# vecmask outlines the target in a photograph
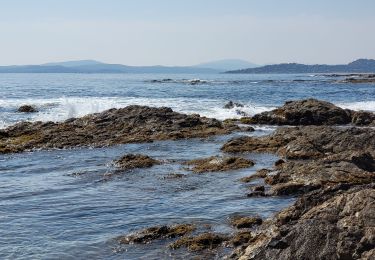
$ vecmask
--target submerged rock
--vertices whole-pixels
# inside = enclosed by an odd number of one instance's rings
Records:
[[[250,167],[254,165],[254,162],[248,159],[243,158],[239,157],[220,157],[214,156],[208,158],[202,159],[198,159],[189,161],[185,164],[189,165],[193,165],[192,171],[196,173],[211,172],[226,171],[233,170]]]
[[[140,244],[144,244],[149,243],[154,240],[162,239],[166,239],[180,237],[192,232],[196,229],[195,225],[189,224],[177,224],[179,225],[153,227],[143,230],[138,233],[131,235],[118,237],[117,239],[120,244],[131,244],[135,243]]]
[[[228,109],[232,109],[236,107],[244,107],[244,106],[243,104],[231,101],[230,101],[226,104],[225,104],[223,108]]]
[[[202,138],[219,134],[226,134],[239,129],[238,127],[232,124],[225,124],[215,119],[205,118],[198,115],[187,115],[174,112],[169,108],[154,108],[143,106],[130,106],[120,109],[110,109],[100,113],[92,114],[76,119],[73,118],[61,123],[45,122],[37,122],[33,123],[27,122],[19,123],[3,130],[3,134],[0,137],[0,153],[21,152],[26,150],[56,148],[68,148],[80,146],[91,146],[100,147],[110,145],[143,142],[151,142],[155,140],[161,140],[191,138]]]
[[[128,154],[115,161],[115,163],[116,167],[122,170],[128,170],[138,168],[149,168],[155,165],[161,164],[160,163],[160,161],[154,159],[148,156],[139,154]]]
[[[214,249],[220,246],[223,242],[228,240],[229,239],[225,236],[221,235],[212,233],[205,233],[192,237],[184,237],[171,244],[170,247],[173,249],[177,249],[182,247],[186,247],[191,251],[199,251],[207,249]]]
[[[17,110],[17,112],[24,113],[33,113],[38,112],[37,108],[35,106],[29,105],[24,105],[20,106]]]
[[[357,84],[362,83],[375,83],[375,74],[351,74],[353,75],[348,75],[345,79],[337,81],[339,83],[353,83]]]
[[[235,217],[230,220],[231,225],[239,229],[246,228],[251,228],[257,225],[263,224],[262,223],[262,219],[258,217]]]

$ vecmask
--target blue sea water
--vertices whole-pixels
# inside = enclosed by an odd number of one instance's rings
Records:
[[[249,154],[245,155],[257,163],[252,168],[230,172],[203,174],[194,174],[188,171],[182,163],[186,160],[221,155],[220,148],[230,137],[241,135],[262,135],[272,133],[273,127],[262,126],[251,133],[239,133],[211,138],[124,145],[102,148],[87,148],[30,152],[18,154],[0,155],[0,259],[176,259],[193,257],[190,253],[183,250],[173,251],[167,248],[168,241],[158,241],[145,245],[119,246],[114,238],[151,226],[175,223],[195,223],[199,226],[209,225],[214,232],[234,233],[227,220],[234,215],[260,215],[266,219],[292,203],[294,198],[285,197],[259,198],[246,198],[250,185],[239,182],[239,178],[250,175],[258,169],[271,166],[278,158],[268,154]],[[167,106],[179,112],[199,114],[220,119],[240,117],[239,111],[250,115],[274,108],[289,100],[311,97],[330,101],[344,108],[375,110],[375,84],[348,84],[336,83],[337,79],[319,75],[236,75],[218,74],[196,75],[181,74],[173,75],[149,74],[0,74],[0,129],[20,121],[61,121],[71,117],[77,117],[115,107],[121,107],[133,104],[153,106]],[[165,162],[150,169],[143,169],[117,174],[112,165],[113,160],[129,152],[146,154]],[[40,112],[33,114],[20,114],[15,111],[21,104],[33,104]],[[224,110],[223,105],[230,100],[242,103],[244,107]],[[167,176],[174,173],[185,174],[183,178],[174,179]]]

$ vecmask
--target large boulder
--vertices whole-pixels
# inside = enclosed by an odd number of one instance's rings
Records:
[[[38,112],[37,108],[35,106],[29,105],[24,105],[20,106],[17,110],[17,112],[24,113],[33,113]]]
[[[236,257],[240,259],[316,259],[370,259],[374,255],[375,241],[375,185],[366,185],[353,187],[339,185],[322,190],[315,191],[303,196],[292,206],[279,213],[271,223],[266,223],[258,234],[254,235],[245,251],[239,250]]]
[[[345,110],[332,104],[331,103],[314,99],[305,99],[307,100],[293,101],[287,101],[282,107],[255,115],[250,119],[249,123],[258,124],[285,125],[332,125],[347,124],[351,122],[351,115],[350,111]]]

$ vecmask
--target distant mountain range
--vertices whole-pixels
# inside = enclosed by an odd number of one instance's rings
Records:
[[[258,67],[260,66],[255,64],[244,60],[238,59],[224,59],[226,60],[221,60],[203,63],[194,66],[194,67],[203,68],[209,68],[214,69],[219,71],[238,70],[248,68],[253,68]]]
[[[348,64],[342,65],[309,65],[294,63],[285,63],[281,64],[269,65],[253,68],[249,68],[236,70],[232,70],[225,73],[251,74],[284,74],[289,73],[293,74],[304,73],[375,73],[375,60],[371,59],[359,59]]]
[[[223,60],[205,63],[193,66],[130,66],[119,64],[109,64],[93,60],[83,60],[47,63],[39,65],[29,65],[7,66],[0,66],[0,73],[218,73],[230,70],[247,68],[257,66],[246,61],[229,59],[231,60]]]

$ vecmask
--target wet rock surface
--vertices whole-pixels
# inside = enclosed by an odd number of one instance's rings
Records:
[[[251,234],[245,249],[238,242],[238,249],[234,251],[233,258],[248,259],[370,259],[374,255],[375,241],[375,183],[375,128],[319,126],[300,126],[298,127],[281,127],[269,136],[257,137],[243,137],[232,139],[221,148],[225,152],[235,153],[252,152],[266,152],[275,153],[284,158],[275,163],[273,168],[261,175],[256,174],[245,179],[251,181],[258,177],[262,177],[269,188],[254,188],[248,197],[267,196],[300,196],[298,200],[290,207],[282,211],[269,221],[265,221],[256,232]],[[372,120],[372,114],[365,112],[350,112],[350,122],[356,125],[369,125]],[[331,124],[331,121],[320,121],[320,124]]]
[[[338,185],[312,192],[303,196],[292,206],[281,212],[274,218],[273,222],[260,231],[250,243],[246,250],[239,253],[235,258],[246,259],[371,259],[375,245],[375,206],[375,190],[373,184],[357,186]]]
[[[140,244],[146,244],[151,242],[154,240],[162,239],[166,239],[180,237],[192,232],[196,229],[195,225],[189,224],[177,224],[179,225],[168,226],[164,226],[154,227],[148,228],[132,235],[118,237],[117,239],[120,244],[133,244],[135,243]]]
[[[303,126],[299,127],[283,127],[279,128],[271,135],[258,138],[246,136],[232,139],[225,144],[221,149],[225,152],[233,153],[248,152],[267,152],[276,153],[288,159],[312,159],[319,158],[348,151],[374,151],[375,147],[375,130],[371,128],[357,128],[355,127],[345,128],[325,126]]]
[[[251,123],[263,124],[286,125],[324,125],[343,124],[347,124],[351,122],[351,118],[349,112],[332,104],[331,103],[314,99],[308,99],[306,100],[286,102],[283,106],[274,110],[258,114],[251,118]]]
[[[243,104],[231,101],[230,101],[226,104],[225,104],[223,108],[228,109],[232,109],[236,107],[244,107],[244,106]]]
[[[307,100],[291,101],[286,102],[283,106],[276,109],[258,114],[250,118],[242,118],[240,122],[247,124],[258,124],[281,125],[340,125],[352,123],[359,125],[374,125],[375,123],[374,119],[375,117],[374,113],[362,111],[354,111],[338,107],[329,102],[312,99],[305,99]]]
[[[356,84],[365,83],[371,83],[371,84],[375,83],[375,74],[351,74],[353,75],[349,75],[344,79],[336,81],[339,83],[358,83]]]
[[[24,113],[34,113],[38,112],[37,108],[35,106],[29,105],[24,105],[20,106],[17,110],[17,112]]]
[[[254,162],[248,159],[243,158],[239,157],[222,157],[214,156],[209,158],[199,159],[193,160],[186,162],[186,164],[192,166],[191,170],[196,173],[213,172],[217,172],[233,170],[251,167],[252,166],[254,165]]]
[[[210,249],[211,250],[216,248],[222,245],[223,242],[228,240],[229,238],[225,236],[219,234],[211,233],[204,233],[199,235],[191,237],[184,237],[171,244],[170,247],[173,249],[177,249],[182,247],[186,247],[188,250],[193,251],[198,251]]]
[[[145,155],[139,154],[128,154],[123,156],[119,159],[115,161],[115,165],[118,169],[123,170],[129,170],[137,168],[149,168],[155,165],[157,165],[161,163],[161,162],[150,157]]]
[[[169,108],[154,108],[143,106],[129,106],[124,108],[107,110],[101,113],[88,115],[77,119],[73,118],[61,123],[47,122],[37,122],[33,123],[27,122],[19,123],[10,127],[3,129],[0,135],[0,153],[7,153],[20,152],[35,149],[68,148],[82,146],[93,146],[98,147],[119,144],[146,142],[150,142],[156,140],[172,140],[188,138],[202,138],[219,134],[226,134],[239,128],[232,124],[226,124],[214,119],[205,118],[198,115],[187,115],[174,112]]]
[[[261,169],[257,171],[256,172],[256,173],[252,175],[245,177],[241,178],[240,181],[246,183],[248,183],[254,181],[254,180],[263,178],[267,177],[268,173],[272,172],[272,170],[268,169]]]
[[[257,225],[258,225],[262,224],[262,219],[258,217],[246,217],[236,216],[238,217],[233,217],[230,221],[231,225],[239,229],[246,228],[251,228]]]
[[[247,231],[242,231],[244,232],[239,232],[233,235],[233,236],[230,241],[230,244],[234,247],[243,246],[241,245],[246,245],[252,240],[253,236],[251,232]]]

